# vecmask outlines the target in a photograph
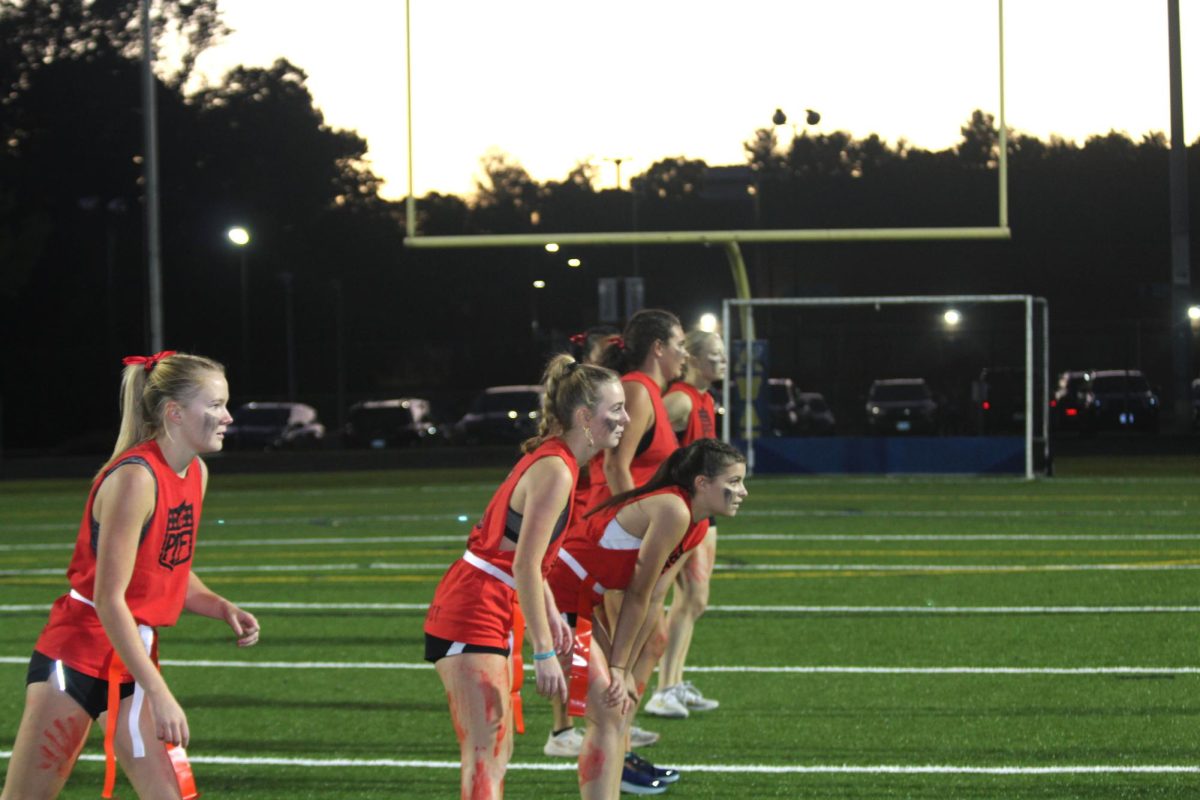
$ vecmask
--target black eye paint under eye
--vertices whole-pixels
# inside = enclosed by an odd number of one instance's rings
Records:
[[[725,502],[728,505],[732,504],[735,496],[733,490],[727,487],[722,490],[723,491]]]
[[[605,418],[604,420],[605,426],[610,433],[614,432],[618,426],[617,421],[611,418]]]

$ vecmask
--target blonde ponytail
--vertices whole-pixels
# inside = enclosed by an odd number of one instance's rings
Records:
[[[98,472],[103,473],[120,455],[130,448],[155,438],[162,430],[166,404],[171,400],[184,405],[197,393],[203,380],[212,374],[224,375],[224,366],[210,358],[182,353],[174,353],[161,357],[143,358],[127,365],[123,370],[120,394],[121,421],[116,443],[112,454]]]

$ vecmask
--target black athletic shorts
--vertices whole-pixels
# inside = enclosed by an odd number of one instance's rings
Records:
[[[506,648],[502,648],[451,641],[425,633],[425,661],[435,662],[444,657],[464,653],[492,653],[507,657],[510,651]]]
[[[64,691],[78,703],[94,721],[107,708],[108,681],[84,674],[64,664],[63,669]],[[35,650],[31,656],[26,681],[27,685],[48,681],[57,681],[55,660]],[[135,683],[129,682],[120,684],[120,697],[124,698],[133,695]]]

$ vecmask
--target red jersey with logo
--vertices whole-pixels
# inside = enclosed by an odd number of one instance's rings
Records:
[[[716,428],[714,396],[708,391],[702,391],[683,381],[679,381],[671,386],[667,394],[678,392],[685,394],[691,399],[691,410],[687,422],[687,426],[680,439],[680,446],[685,446],[699,439],[706,438],[717,438]]]
[[[94,600],[94,584],[100,527],[92,512],[96,494],[104,480],[118,468],[151,470],[157,488],[154,510],[141,532],[133,569],[124,598],[137,623],[153,627],[174,625],[183,609],[201,514],[202,496],[202,470],[198,458],[194,458],[181,478],[169,465],[153,439],[127,450],[92,483],[67,576],[73,592],[90,601]],[[51,608],[50,618],[35,646],[38,651],[92,677],[106,679],[105,666],[112,647],[93,607],[67,594],[57,600]]]
[[[511,509],[511,498],[517,484],[531,466],[541,458],[556,457],[563,459],[574,478],[578,473],[578,464],[571,451],[559,437],[547,440],[531,453],[522,457],[492,497],[481,520],[471,531],[463,557],[454,562],[439,583],[425,621],[424,632],[451,641],[505,648],[511,629],[516,592],[512,569],[515,550],[500,549],[500,543],[507,538],[515,544],[522,516]],[[556,525],[542,562],[542,573],[546,576],[555,558],[571,514],[572,503],[569,499]]]
[[[558,558],[551,571],[549,580],[559,611],[578,614],[581,610],[579,596],[581,588],[593,581],[597,584],[591,599],[593,606],[605,589],[625,590],[634,574],[642,541],[625,530],[616,519],[621,510],[643,499],[664,494],[671,494],[680,498],[691,513],[692,499],[688,492],[679,486],[670,486],[633,498],[625,503],[609,507],[588,517],[584,524],[574,526],[564,539]],[[700,544],[708,531],[710,521],[706,518],[689,525],[679,543],[667,558],[663,572],[670,568],[682,555]]]
[[[634,371],[621,376],[622,383],[639,383],[645,386],[651,400],[655,418],[649,445],[632,459],[629,468],[635,487],[643,485],[654,475],[658,468],[679,446],[679,441],[670,424],[669,418],[662,400],[662,392],[657,382],[646,373]],[[613,496],[603,471],[604,462],[602,456],[592,461],[590,478],[593,488],[587,506],[593,508]]]

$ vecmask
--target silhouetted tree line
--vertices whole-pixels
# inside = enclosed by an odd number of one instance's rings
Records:
[[[346,400],[411,394],[432,396],[451,417],[473,390],[489,384],[533,381],[546,353],[564,346],[567,335],[597,321],[596,278],[639,274],[646,279],[646,304],[673,308],[688,322],[734,293],[724,253],[707,247],[585,247],[553,255],[530,249],[409,250],[403,247],[404,207],[381,199],[360,135],[327,127],[308,90],[304,70],[282,59],[268,68],[239,68],[190,96],[183,89],[201,52],[226,33],[215,0],[163,0],[155,17],[155,38],[182,53],[158,74],[166,334],[169,347],[211,354],[228,364],[236,401],[283,398],[286,384],[285,280],[294,288],[299,398],[316,404],[327,422],[338,419],[338,362],[344,358]],[[120,356],[147,349],[138,9],[136,0],[26,0],[0,8],[0,326],[4,347],[0,439],[7,449],[50,446],[88,436],[111,442]],[[1009,134],[1012,241],[744,246],[755,294],[765,296],[1029,291],[1050,298],[1055,367],[1141,365],[1167,379],[1166,319],[1169,272],[1167,145],[1161,133],[1135,140],[1116,132],[1076,142]],[[752,132],[744,165],[720,169],[683,157],[664,158],[633,178],[630,192],[597,188],[594,167],[579,163],[560,181],[538,182],[504,152],[485,153],[477,193],[467,198],[433,192],[420,199],[419,228],[425,234],[711,229],[993,225],[997,217],[997,128],[991,115],[974,111],[954,148],[937,152],[839,132],[796,135],[781,143],[772,128]],[[777,337],[775,369],[808,384],[837,369],[825,356],[818,371],[789,322],[767,316],[764,332]],[[241,363],[239,270],[244,256],[249,277],[249,358]],[[238,223],[253,237],[243,252],[233,249],[224,232]],[[1199,142],[1190,148],[1190,185],[1198,186]],[[1200,202],[1191,203],[1192,230],[1199,228]],[[569,254],[584,260],[581,270],[564,266]],[[545,291],[530,288],[533,277],[548,281]]]

